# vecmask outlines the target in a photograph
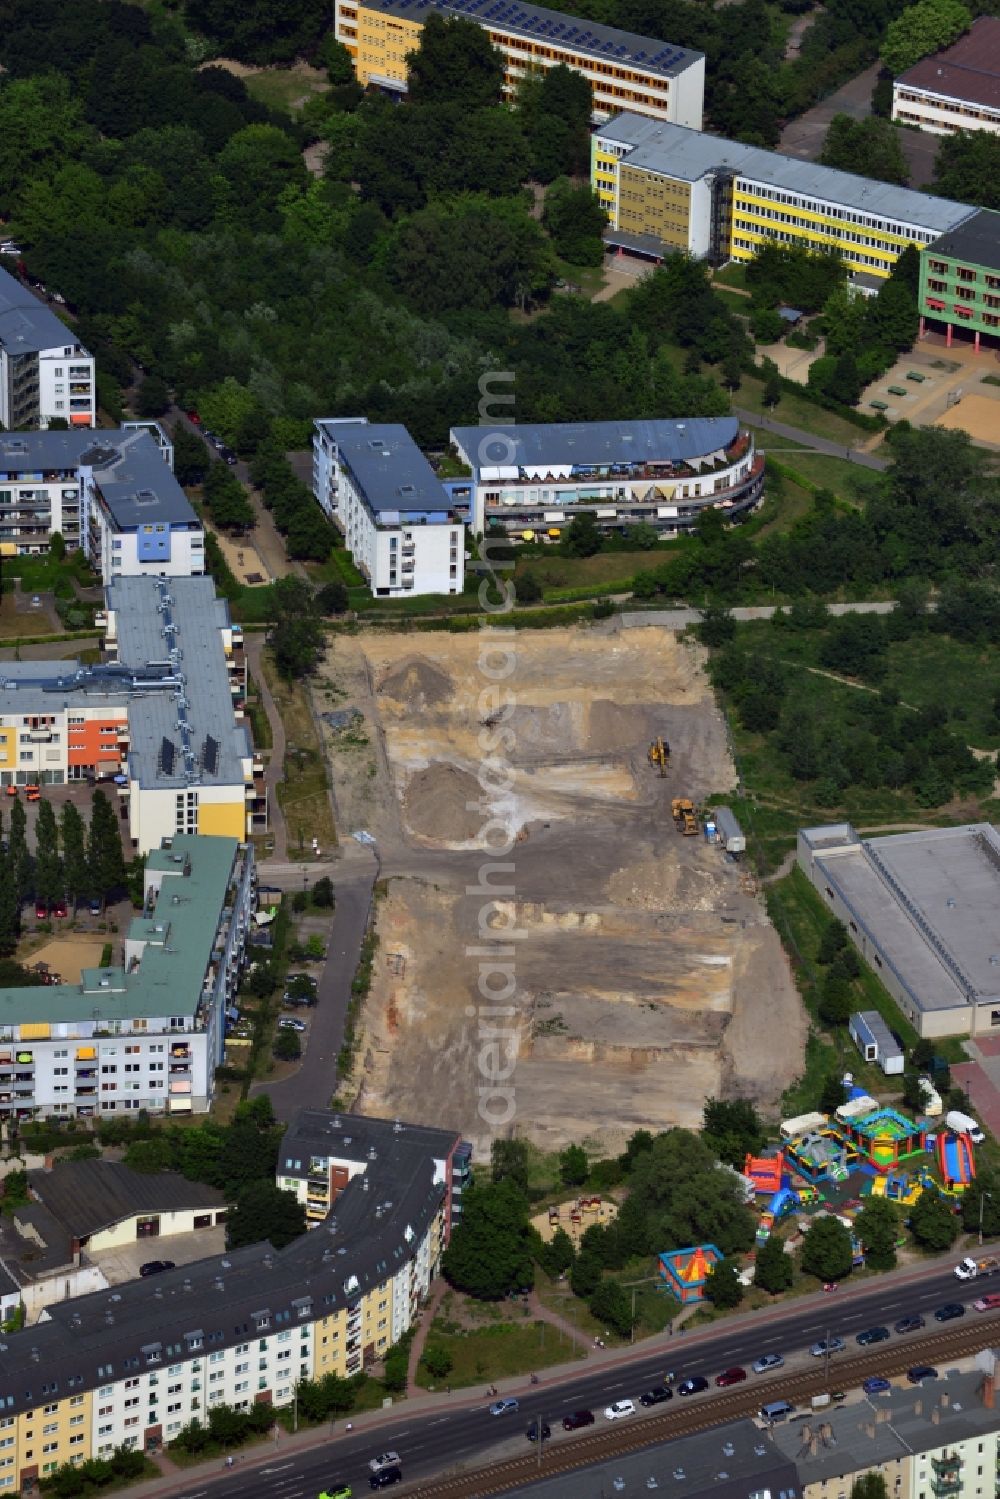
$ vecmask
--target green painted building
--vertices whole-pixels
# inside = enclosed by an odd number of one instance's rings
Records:
[[[928,331],[946,330],[946,343],[950,347],[956,328],[972,334],[978,352],[983,336],[1000,348],[1000,213],[981,209],[958,227],[943,235],[920,252],[919,308],[921,337]]]

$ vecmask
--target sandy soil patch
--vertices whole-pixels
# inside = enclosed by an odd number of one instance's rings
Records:
[[[62,982],[73,985],[80,981],[82,969],[99,967],[104,944],[104,940],[85,937],[66,937],[53,939],[33,953],[27,961],[31,966],[40,962],[47,964],[50,970],[60,975]]]
[[[993,446],[1000,444],[1000,387],[995,397],[980,393],[965,395],[937,419],[935,424],[950,429],[964,430],[976,441]]]
[[[247,586],[264,586],[272,581],[271,574],[254,544],[245,540],[236,541],[218,532],[213,532],[230,569],[239,582]]]

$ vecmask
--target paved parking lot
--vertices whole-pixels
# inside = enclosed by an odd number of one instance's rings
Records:
[[[124,1247],[95,1252],[89,1256],[101,1270],[112,1286],[137,1278],[142,1264],[152,1260],[171,1260],[179,1266],[225,1251],[225,1226],[218,1226],[213,1228],[185,1234],[146,1238]]]

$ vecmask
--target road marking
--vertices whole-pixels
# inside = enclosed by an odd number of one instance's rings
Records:
[[[207,1490],[203,1491],[198,1491],[198,1493],[191,1495],[180,1496],[180,1499],[204,1499],[204,1497],[207,1493]]]
[[[266,1468],[262,1470],[262,1476],[268,1476],[285,1471],[293,1467],[294,1463],[290,1461],[282,1466],[274,1468]]]

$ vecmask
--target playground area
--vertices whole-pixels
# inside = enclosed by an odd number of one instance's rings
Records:
[[[530,1222],[545,1243],[550,1242],[559,1228],[563,1229],[576,1245],[586,1230],[595,1224],[604,1227],[615,1221],[618,1214],[618,1204],[613,1200],[592,1195],[574,1198],[557,1205],[550,1206],[547,1211],[536,1215]]]
[[[52,975],[58,975],[58,981],[67,984],[79,984],[83,969],[99,967],[104,945],[103,938],[79,937],[53,938],[21,960],[33,967],[40,965]]]
[[[244,538],[235,541],[220,532],[215,532],[215,538],[223,554],[228,567],[241,585],[252,587],[265,586],[272,581],[271,575],[255,545]]]
[[[1000,388],[995,397],[981,393],[965,394],[942,415],[937,420],[935,424],[945,428],[965,431],[975,441],[995,447],[1000,445]]]

